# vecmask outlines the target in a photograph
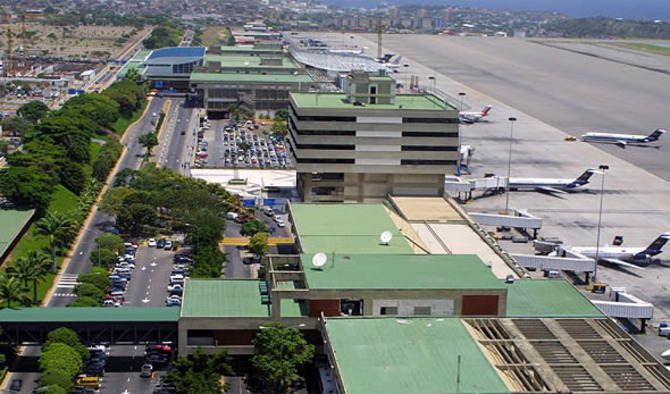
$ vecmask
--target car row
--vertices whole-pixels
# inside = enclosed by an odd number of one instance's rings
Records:
[[[110,286],[108,289],[108,294],[102,304],[103,307],[121,307],[125,301],[125,292],[128,284],[132,278],[132,273],[135,267],[135,258],[138,247],[137,243],[126,243],[124,253],[117,256],[117,261],[114,267],[109,273],[108,278],[110,281]]]
[[[189,275],[190,270],[189,265],[194,261],[183,252],[182,253],[176,254],[173,259],[173,265],[167,288],[166,306],[181,306],[185,280]]]
[[[170,250],[172,250],[174,246],[171,240],[169,239],[160,238],[157,240],[154,238],[150,238],[148,241],[148,246],[151,247],[155,247],[159,249]]]

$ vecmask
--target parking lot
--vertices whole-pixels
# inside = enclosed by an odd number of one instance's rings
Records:
[[[247,121],[243,124],[232,123],[227,120],[210,120],[209,126],[205,126],[199,136],[199,144],[194,167],[199,168],[211,167],[216,168],[242,168],[273,169],[290,168],[293,164],[287,153],[283,138],[271,135],[269,130],[270,126],[266,124]]]

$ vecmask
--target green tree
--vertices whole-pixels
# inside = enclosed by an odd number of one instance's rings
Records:
[[[276,111],[275,114],[274,120],[277,121],[284,121],[284,122],[288,120],[288,116],[289,114],[287,109],[280,109]]]
[[[119,253],[125,250],[124,241],[119,235],[107,233],[100,236],[95,239],[96,244],[102,249],[107,249],[111,251]]]
[[[3,130],[11,132],[13,136],[21,136],[25,134],[28,130],[32,124],[29,120],[19,116],[15,117],[5,118],[0,122]]]
[[[109,267],[115,264],[117,260],[117,255],[112,251],[108,249],[99,248],[91,251],[90,259],[93,264],[98,265],[105,267]]]
[[[109,287],[111,283],[106,274],[92,271],[88,273],[79,275],[77,279],[79,283],[84,284],[90,284],[94,286],[103,292],[106,292]]]
[[[265,233],[269,233],[269,227],[265,222],[255,219],[250,222],[244,223],[241,227],[240,234],[244,236],[253,236],[258,233],[264,232]]]
[[[126,73],[124,77],[124,78],[132,81],[136,83],[141,83],[142,81],[142,77],[138,70],[135,68],[130,68]]]
[[[147,158],[151,155],[153,148],[158,145],[158,138],[156,133],[152,132],[141,135],[142,136],[138,137],[138,141],[147,151]]]
[[[72,380],[76,375],[82,371],[83,363],[80,353],[71,347],[64,343],[53,343],[44,347],[39,360],[40,371],[44,372],[48,370],[60,370],[64,373]]]
[[[66,305],[66,307],[100,307],[100,302],[95,299],[88,297],[78,297],[77,300],[71,302]]]
[[[124,201],[127,197],[135,192],[133,189],[125,187],[114,187],[108,189],[102,197],[98,206],[100,210],[112,216],[117,216],[125,208]]]
[[[22,117],[27,120],[33,123],[37,123],[41,119],[49,112],[49,107],[41,101],[32,101],[20,106],[17,110],[17,115]]]
[[[37,292],[38,282],[43,279],[49,271],[50,260],[47,256],[35,250],[29,250],[27,255],[20,258],[12,265],[7,268],[7,271],[9,275],[17,278],[24,283],[24,287],[28,288],[28,281],[32,281],[33,287],[33,303],[37,305]]]
[[[156,207],[149,204],[137,203],[132,203],[119,212],[116,218],[116,226],[122,233],[137,236],[141,235],[143,233],[145,226],[155,223],[157,218]]]
[[[51,199],[53,188],[47,175],[39,168],[33,166],[29,167],[13,167],[0,171],[0,194],[8,198],[18,205],[26,207],[41,209],[45,209],[48,205]]]
[[[264,256],[269,252],[268,239],[268,234],[264,232],[259,232],[251,237],[248,248],[249,248],[249,251],[255,254],[260,258]]]
[[[90,356],[88,350],[82,343],[78,335],[73,330],[63,327],[61,327],[49,332],[42,348],[45,350],[49,349],[54,344],[64,344],[75,350],[83,360],[87,360]]]
[[[194,259],[194,267],[191,273],[191,277],[220,278],[223,266],[226,261],[225,255],[219,250],[218,246],[206,246],[201,249]]]
[[[0,157],[5,157],[8,155],[10,143],[9,140],[4,139],[0,139]]]
[[[173,369],[162,377],[164,381],[175,385],[176,392],[186,394],[196,393],[209,394],[221,393],[223,388],[220,385],[220,377],[223,375],[232,375],[233,373],[230,363],[230,359],[225,350],[213,355],[205,352],[201,348],[197,348],[195,352],[189,358],[179,357],[173,364]]]
[[[63,107],[61,111],[66,113],[71,112],[77,112],[85,117],[89,118],[100,125],[108,127],[119,118],[119,104],[108,96],[97,93],[89,93],[76,96],[68,100]]]
[[[47,237],[51,251],[52,263],[52,273],[57,272],[56,250],[56,246],[62,241],[70,237],[75,232],[73,219],[68,214],[48,212],[46,216],[35,223],[35,231],[37,235],[41,235]]]
[[[19,279],[14,277],[9,276],[3,271],[0,275],[0,300],[6,301],[7,308],[11,308],[11,302],[14,301],[23,302],[26,298],[26,288],[22,286],[22,285]]]
[[[286,122],[284,121],[276,121],[276,119],[271,128],[271,132],[276,135],[278,135],[284,137],[288,134],[288,127]]]
[[[105,296],[105,292],[104,291],[89,283],[83,283],[74,287],[74,293],[79,297],[87,297],[91,298],[95,300],[100,304],[104,300]]]
[[[43,386],[37,391],[41,394],[66,394],[70,392],[70,391],[65,389],[61,386],[56,384],[52,384],[44,386]]]
[[[62,161],[62,165],[58,168],[59,177],[63,186],[64,186],[69,190],[78,195],[85,189],[89,177],[83,165],[66,159]]]
[[[261,329],[252,341],[255,348],[255,354],[251,360],[253,366],[260,372],[259,376],[264,382],[269,390],[273,392],[287,392],[291,385],[299,379],[298,368],[313,359],[315,349],[314,345],[308,344],[299,330],[295,328],[288,328],[276,323],[265,324],[265,329]]]

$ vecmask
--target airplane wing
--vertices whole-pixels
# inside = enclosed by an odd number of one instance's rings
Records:
[[[619,140],[615,143],[620,147],[625,149],[625,148],[627,144],[627,142],[622,140]]]
[[[565,191],[550,187],[546,186],[537,186],[536,189],[540,191],[551,193],[554,193],[567,194]]]
[[[619,259],[609,258],[602,258],[601,260],[605,261],[609,263],[622,266],[627,268],[631,268],[643,270],[645,269],[641,267],[631,263],[625,262]]]

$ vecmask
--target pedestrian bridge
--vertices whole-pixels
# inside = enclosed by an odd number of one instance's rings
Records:
[[[112,308],[90,307],[77,308],[61,307],[45,307],[41,308],[5,308],[0,310],[0,340],[7,341],[16,345],[24,343],[42,344],[50,331],[63,326],[76,331],[84,344],[88,345],[101,342],[113,344],[140,344],[151,342],[177,341],[177,330],[180,311],[179,307],[130,307]]]

